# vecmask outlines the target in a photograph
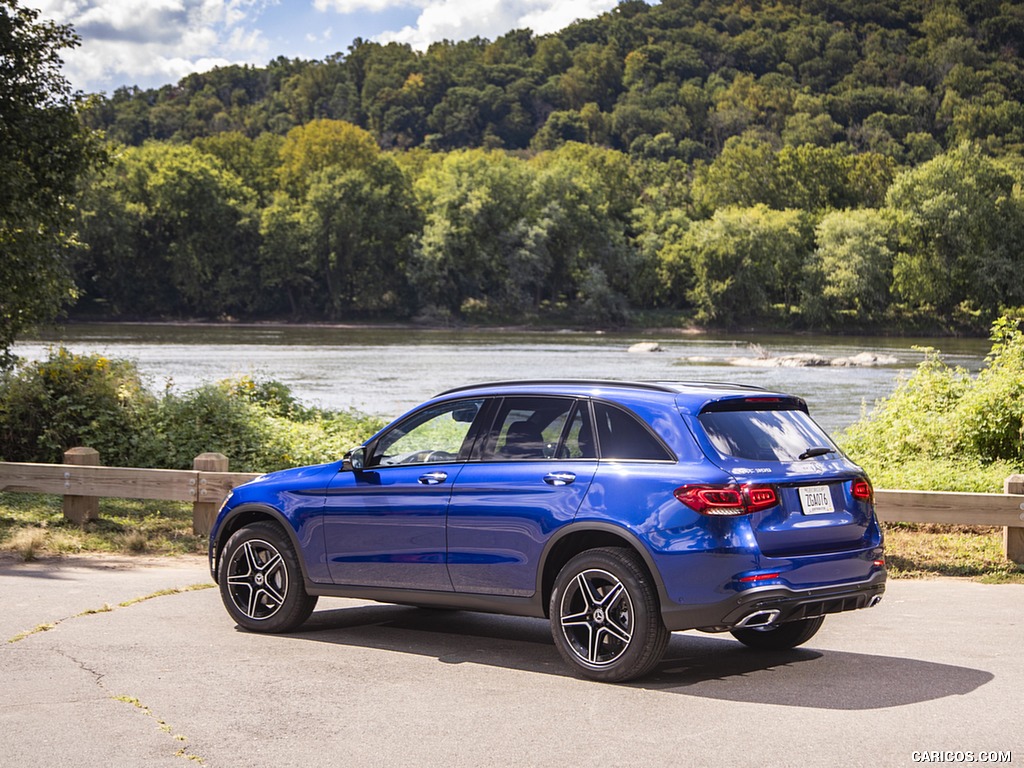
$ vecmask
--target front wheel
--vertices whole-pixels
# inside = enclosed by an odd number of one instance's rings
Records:
[[[671,635],[662,622],[655,587],[641,560],[633,551],[623,548],[600,548],[586,551],[573,558],[562,568],[555,581],[549,607],[553,639],[561,656],[579,674],[592,679],[607,682],[622,682],[645,675],[661,660]]]
[[[786,650],[799,646],[811,639],[817,632],[823,624],[824,616],[817,617],[789,622],[762,629],[754,628],[732,630],[731,634],[743,644],[755,649],[764,650]]]
[[[245,526],[234,533],[227,542],[222,555],[218,582],[223,602],[232,618],[243,628],[253,631],[271,633],[288,632],[298,627],[309,617],[317,602],[317,597],[306,594],[297,556],[288,537],[277,524],[265,520]]]

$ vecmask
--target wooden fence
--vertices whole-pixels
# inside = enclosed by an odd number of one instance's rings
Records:
[[[192,470],[170,470],[106,467],[99,466],[99,454],[91,448],[74,448],[65,453],[65,464],[43,464],[0,462],[0,490],[57,494],[64,496],[64,514],[71,521],[83,523],[98,516],[99,497],[136,498],[193,502],[193,531],[203,535],[208,534],[220,504],[231,489],[257,476],[251,473],[228,472],[228,459],[219,453],[205,453],[195,458]],[[1024,475],[1012,475],[1004,483],[1005,494],[988,494],[887,490],[877,489],[875,493],[876,511],[881,521],[967,525],[999,526],[1004,528],[1004,552],[1011,561],[1024,564]]]
[[[192,470],[173,470],[109,467],[99,466],[99,453],[92,448],[72,448],[64,454],[65,464],[47,464],[0,462],[0,491],[30,492],[62,495],[64,515],[69,520],[81,524],[98,517],[98,502],[101,497],[150,499],[189,502],[193,503],[193,529],[196,534],[208,535],[220,505],[231,489],[258,476],[254,473],[228,473],[228,459],[220,453],[205,453],[194,458]]]

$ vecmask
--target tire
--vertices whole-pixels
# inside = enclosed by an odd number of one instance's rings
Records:
[[[308,619],[317,602],[317,597],[308,595],[305,590],[302,573],[295,551],[288,537],[277,524],[265,520],[245,526],[234,533],[229,539],[222,554],[218,581],[222,599],[229,613],[239,626],[250,631],[269,633],[280,633],[294,630]]]
[[[662,622],[656,589],[650,576],[636,552],[625,548],[600,548],[586,551],[572,558],[561,570],[555,580],[549,606],[552,636],[560,655],[575,672],[590,679],[606,682],[624,682],[647,674],[660,661],[670,638],[670,633]]]
[[[776,626],[764,629],[753,628],[732,630],[731,633],[735,638],[748,647],[761,650],[787,650],[801,645],[813,637],[823,624],[824,616],[783,623]]]

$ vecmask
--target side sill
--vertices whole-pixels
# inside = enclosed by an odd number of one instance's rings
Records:
[[[464,610],[538,618],[544,618],[543,608],[535,598],[526,598],[447,592],[325,584],[307,581],[305,585],[307,593],[311,595],[362,599],[385,603]]]

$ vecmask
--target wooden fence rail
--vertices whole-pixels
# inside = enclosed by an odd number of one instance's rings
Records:
[[[253,478],[259,474],[228,472],[228,459],[221,454],[208,453],[195,457],[193,471],[107,467],[98,466],[98,455],[92,448],[73,448],[65,454],[65,464],[43,464],[0,462],[0,490],[64,495],[64,514],[71,521],[83,523],[98,516],[98,497],[154,499],[193,502],[193,531],[204,535],[208,533],[220,504],[231,489]],[[1004,551],[1009,560],[1024,564],[1024,475],[1011,475],[1004,483],[1005,494],[990,494],[889,490],[875,490],[876,512],[881,521],[967,525],[999,526],[1004,528]]]
[[[216,512],[223,500],[233,488],[260,475],[255,473],[235,473],[227,471],[228,459],[221,454],[207,452],[195,458],[192,470],[142,469],[98,466],[96,452],[91,449],[74,448],[65,454],[66,464],[47,464],[0,462],[0,490],[64,495],[64,517],[80,524],[98,517],[98,499],[102,497],[152,499],[193,503],[193,528],[196,534],[208,534]]]
[[[876,514],[883,522],[899,522],[995,526],[1003,527],[1004,555],[1015,563],[1024,564],[1024,475],[1016,474],[1007,478],[1004,483],[1004,494],[887,490],[875,489]]]

